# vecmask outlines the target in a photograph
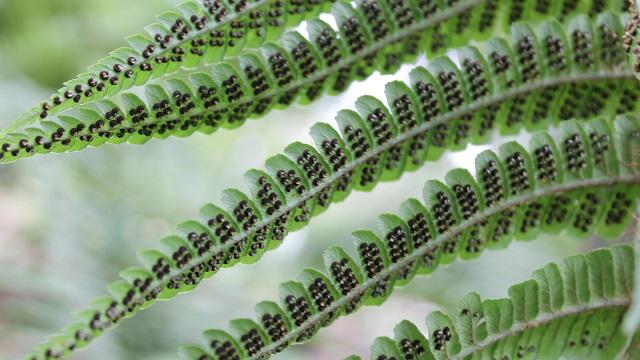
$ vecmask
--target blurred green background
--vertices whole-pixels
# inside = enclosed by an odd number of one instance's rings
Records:
[[[239,130],[150,142],[143,147],[134,145],[108,146],[72,154],[43,156],[0,167],[0,360],[17,358],[72,319],[71,313],[88,305],[92,298],[105,293],[105,284],[116,279],[119,270],[134,264],[136,251],[153,246],[179,222],[196,216],[200,205],[217,199],[225,187],[242,186],[242,175],[249,167],[262,167],[263,161],[293,140],[310,141],[306,130],[316,121],[331,121],[340,108],[350,108],[358,95],[369,94],[382,97],[384,83],[394,77],[376,75],[364,82],[353,84],[347,93],[338,97],[326,97],[309,106],[295,106],[286,112],[276,111],[258,120],[251,120]],[[231,318],[253,316],[253,305],[258,301],[277,298],[278,283],[295,277],[304,266],[320,266],[322,249],[334,244],[350,245],[350,231],[362,228],[376,228],[376,214],[396,211],[401,201],[411,196],[419,197],[425,180],[440,177],[453,166],[473,167],[473,156],[485,148],[473,147],[464,153],[452,154],[392,184],[379,185],[374,195],[357,193],[312,221],[307,229],[291,234],[280,249],[267,254],[259,264],[224,270],[191,293],[157,305],[126,322],[77,355],[77,359],[174,359],[180,343],[200,341],[201,331],[208,327],[225,327]],[[0,0],[0,125],[5,125],[29,106],[36,104],[67,80],[115,48],[124,45],[123,38],[153,21],[154,15],[178,2],[170,0],[127,1],[37,0]],[[504,296],[509,285],[527,278],[536,267],[600,244],[598,238],[585,242],[550,237],[532,243],[517,243],[505,251],[485,253],[478,261],[461,262],[439,270],[433,276],[417,278],[409,287],[398,290],[382,308],[365,308],[357,314],[337,321],[330,330],[324,330],[311,342],[281,354],[277,359],[335,359],[354,353],[368,357],[369,345],[376,336],[391,335],[394,324],[407,317],[424,329],[423,318],[430,310],[454,308],[458,298],[472,289],[487,297]],[[408,65],[395,78],[407,79]]]

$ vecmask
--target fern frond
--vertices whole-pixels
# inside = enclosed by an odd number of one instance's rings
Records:
[[[338,26],[337,34],[327,23],[315,19],[308,22],[309,41],[297,32],[288,33],[276,43],[263,46],[262,53],[242,56],[238,59],[218,64],[209,70],[189,72],[189,77],[163,78],[145,86],[145,96],[120,91],[140,82],[136,75],[109,91],[98,92],[88,88],[89,97],[74,92],[77,84],[73,82],[70,95],[80,102],[67,101],[46,111],[40,108],[33,109],[0,133],[0,162],[9,162],[36,154],[79,150],[91,145],[98,146],[104,143],[143,143],[152,138],[164,138],[171,135],[183,137],[198,131],[210,133],[221,127],[233,128],[241,125],[247,118],[263,115],[275,106],[284,107],[300,98],[302,103],[312,101],[324,92],[335,93],[343,91],[353,80],[365,78],[376,70],[391,74],[403,63],[414,60],[421,50],[432,56],[445,51],[451,47],[468,43],[470,39],[481,40],[495,32],[508,30],[510,22],[518,20],[535,20],[546,17],[563,18],[586,9],[596,16],[595,10],[621,10],[623,0],[604,3],[597,1],[583,1],[575,8],[554,6],[533,8],[531,4],[518,1],[477,0],[453,1],[366,0],[354,6],[339,1],[333,8],[333,16]],[[600,20],[597,25],[606,24],[606,29],[584,28],[587,41],[599,46],[601,31],[607,46],[619,41],[606,36],[622,37],[624,27],[616,20]],[[509,18],[497,16],[502,10],[509,14]],[[555,37],[563,37],[559,29]]]
[[[377,360],[408,359],[424,360],[429,359],[443,360],[488,358],[495,359],[537,358],[544,359],[616,359],[625,348],[627,338],[621,328],[622,319],[630,304],[633,290],[633,271],[636,267],[632,246],[620,245],[566,258],[561,264],[552,263],[534,272],[533,278],[509,288],[509,298],[483,300],[474,292],[462,298],[456,312],[448,315],[438,311],[430,314],[426,320],[429,335],[425,336],[409,321],[400,322],[394,329],[394,339],[379,336],[373,344],[371,358]]]
[[[284,30],[296,26],[306,19],[316,17],[322,12],[326,11],[334,0],[187,0],[176,7],[157,16],[157,22],[145,27],[147,35],[137,34],[126,38],[129,47],[123,47],[115,50],[96,64],[90,66],[86,72],[69,81],[45,102],[27,111],[0,133],[3,136],[35,125],[50,136],[61,125],[66,135],[71,128],[64,121],[64,117],[79,117],[78,121],[88,127],[90,119],[68,112],[81,109],[97,111],[99,116],[104,118],[104,112],[115,106],[81,106],[99,101],[106,104],[111,100],[117,103],[116,107],[124,114],[133,107],[129,102],[115,96],[125,90],[171,74],[186,68],[195,68],[202,64],[211,63],[239,54],[246,48],[259,48],[264,42],[278,39]],[[44,124],[48,121],[58,125],[54,130]]]
[[[121,280],[109,286],[110,296],[88,311],[82,325],[87,329],[97,313],[100,320],[95,322],[100,330],[87,331],[90,339],[159,299],[167,299],[192,289],[204,278],[212,276],[219,268],[258,261],[265,251],[278,247],[288,232],[303,228],[311,218],[347,197],[353,189],[369,191],[379,182],[397,179],[406,171],[418,168],[425,160],[438,158],[446,149],[460,150],[469,142],[487,142],[492,129],[499,127],[503,133],[512,133],[523,127],[530,129],[545,127],[560,118],[611,115],[636,108],[638,102],[632,100],[640,94],[632,73],[625,65],[623,50],[618,40],[593,53],[593,63],[585,67],[575,63],[572,53],[579,45],[567,40],[558,47],[556,42],[540,42],[520,31],[514,31],[513,42],[516,48],[523,42],[540,49],[523,64],[507,41],[496,39],[480,46],[463,48],[458,54],[464,67],[458,69],[448,57],[436,58],[429,70],[419,67],[412,71],[412,83],[392,82],[387,87],[387,101],[391,106],[390,110],[380,101],[366,95],[356,102],[357,111],[343,111],[337,116],[341,135],[328,124],[319,123],[310,130],[317,147],[296,142],[287,147],[284,153],[266,160],[266,171],[253,169],[246,173],[249,196],[233,188],[224,192],[221,207],[210,203],[202,208],[200,219],[178,225],[178,233],[162,240],[163,249],[145,251],[140,254],[142,266],[121,272]],[[604,15],[599,18],[600,24],[619,24],[615,16]],[[556,22],[540,25],[541,32],[549,28],[564,34]],[[529,74],[532,62],[536,62],[540,70],[535,78]],[[566,64],[553,71],[546,65],[550,61]],[[563,51],[548,53],[544,44],[552,44]],[[112,318],[106,316],[107,312],[123,314]],[[622,95],[615,94],[614,89],[625,89]],[[549,92],[559,97],[549,102]],[[604,37],[606,26],[598,26]],[[514,29],[530,29],[525,24]],[[558,35],[561,42],[567,37]],[[454,81],[460,88],[451,87]]]
[[[321,327],[329,325],[336,317],[355,312],[361,305],[376,305],[382,303],[396,285],[406,284],[416,274],[429,273],[442,264],[452,263],[458,256],[464,259],[476,257],[486,248],[504,248],[513,238],[527,240],[540,232],[569,234],[584,237],[595,232],[607,237],[614,237],[624,231],[631,219],[640,190],[640,174],[628,160],[639,156],[630,149],[640,143],[640,119],[623,116],[616,118],[614,131],[609,121],[595,120],[583,126],[573,121],[563,122],[555,133],[555,140],[546,131],[533,135],[529,153],[519,143],[511,142],[502,146],[498,154],[486,150],[476,158],[476,180],[465,170],[457,169],[448,173],[445,184],[438,181],[428,181],[424,189],[424,203],[411,199],[402,204],[399,215],[384,215],[380,217],[378,234],[370,231],[354,232],[355,259],[340,247],[332,247],[324,253],[326,274],[309,269],[296,281],[285,282],[281,288],[281,308],[270,313],[259,310],[255,327],[234,338],[220,330],[205,331],[207,346],[190,345],[183,348],[185,358],[203,360],[237,356],[255,359],[267,357],[293,344],[308,340]]]

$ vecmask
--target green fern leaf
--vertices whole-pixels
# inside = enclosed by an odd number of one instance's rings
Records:
[[[411,199],[402,205],[400,216],[382,215],[378,233],[360,231],[354,233],[357,262],[343,248],[333,247],[324,253],[326,275],[311,282],[306,275],[307,288],[301,282],[287,282],[281,290],[282,310],[288,317],[291,325],[276,338],[260,337],[262,346],[255,346],[256,342],[237,341],[240,347],[227,347],[228,354],[251,358],[262,358],[283,350],[287,346],[304,341],[339,315],[353,313],[362,305],[376,305],[382,303],[396,285],[404,285],[417,273],[429,273],[442,264],[450,263],[459,258],[474,258],[487,248],[503,248],[513,239],[528,239],[527,234],[540,232],[577,234],[583,236],[595,233],[613,237],[623,232],[631,220],[640,191],[640,174],[633,163],[627,163],[623,159],[637,156],[630,145],[640,140],[640,119],[621,115],[614,122],[594,120],[582,125],[574,121],[562,122],[553,139],[545,132],[539,133],[532,139],[530,152],[515,142],[504,144],[498,154],[488,151],[481,154],[476,161],[476,180],[464,170],[454,170],[445,177],[446,184],[435,180],[428,181],[423,191],[424,203]],[[534,287],[529,283],[512,289],[514,322],[527,322],[537,317],[540,311],[557,311],[565,302],[582,303],[594,298],[606,299],[618,295],[619,291],[603,262],[589,265],[596,276],[586,284],[575,283],[575,294],[559,300],[553,288],[560,272],[551,269],[535,274],[544,280]],[[473,333],[455,337],[447,347],[447,354],[457,354],[463,351],[461,346],[481,335]],[[197,359],[217,359],[221,344],[206,343]],[[437,314],[432,322],[440,328],[450,319]],[[613,275],[631,279],[631,273],[617,267]],[[261,333],[271,334],[273,324],[260,323]],[[479,299],[469,298],[464,301],[470,307],[480,307]],[[539,293],[546,297],[544,304],[532,303]],[[592,139],[606,139],[606,144],[592,146]],[[394,347],[385,339],[379,346],[385,349]],[[628,297],[631,287],[630,279],[624,289]],[[624,262],[634,261],[631,256],[624,256]],[[496,312],[504,305],[497,304]],[[539,142],[544,134],[545,143]]]
[[[188,70],[176,79],[161,75],[175,73],[180,67],[178,62],[155,65],[151,71],[137,71],[129,78],[118,75],[130,71],[124,68],[116,76],[118,83],[98,91],[100,72],[107,71],[113,80],[111,67],[123,62],[113,58],[90,74],[73,81],[55,97],[40,107],[33,108],[0,133],[0,162],[6,163],[37,154],[80,150],[88,146],[126,142],[141,144],[152,138],[164,138],[170,135],[185,137],[196,131],[211,133],[220,127],[234,128],[242,125],[246,119],[264,114],[274,107],[285,107],[298,99],[303,103],[317,99],[323,92],[334,93],[343,92],[352,81],[367,78],[375,69],[385,73],[394,73],[402,63],[413,61],[423,49],[430,57],[443,53],[452,46],[461,46],[472,40],[484,40],[494,33],[506,30],[512,22],[520,20],[567,17],[582,10],[588,10],[595,16],[599,10],[619,11],[625,2],[621,0],[603,3],[597,1],[583,0],[573,9],[566,7],[534,7],[519,1],[474,0],[454,1],[366,0],[355,6],[338,1],[332,9],[338,28],[337,34],[328,24],[316,19],[309,22],[309,41],[296,32],[286,34],[275,43],[262,46],[261,54],[245,54],[234,60],[218,63],[218,47],[210,48],[209,42],[217,39],[205,39],[206,55],[190,54],[191,43],[184,45],[184,61],[188,64],[217,62],[213,67]],[[285,4],[261,0],[245,6],[259,10],[231,15],[220,23],[225,27],[231,26],[228,19],[240,16],[248,25],[260,20],[245,19],[253,14],[286,12],[286,23],[295,24],[300,15],[311,16],[331,1],[290,2]],[[598,22],[607,45],[612,45],[607,36],[622,36],[623,27],[618,18]],[[248,31],[231,29],[225,36],[238,32],[246,36],[246,45],[257,46],[255,33],[265,30],[259,26]],[[170,27],[180,16],[176,13],[167,13],[162,23]],[[135,36],[137,51],[145,51],[147,40]],[[125,92],[129,87],[144,85],[145,96],[138,96],[143,91]],[[203,13],[194,2],[189,2],[189,12]],[[127,59],[134,50],[122,50],[121,58]],[[242,48],[243,39],[222,39],[237,42],[236,48]],[[68,90],[70,98],[55,106]],[[208,37],[217,31],[202,34],[196,30],[197,37]],[[593,37],[595,31],[584,36],[599,46]],[[507,18],[498,16],[503,10],[511,15]],[[280,4],[284,9],[267,9]],[[206,8],[219,4],[208,1]],[[228,54],[236,53],[227,45]]]
[[[283,1],[261,0],[188,0],[177,6],[176,10],[167,11],[157,16],[157,22],[147,26],[145,35],[137,34],[126,38],[129,47],[118,48],[96,64],[89,67],[88,71],[65,83],[63,87],[41,106],[30,109],[0,134],[5,135],[22,127],[36,124],[41,120],[57,114],[65,115],[69,110],[84,108],[82,105],[113,97],[117,94],[132,87],[142,85],[185,68],[194,68],[202,64],[213,63],[237,55],[247,49],[260,47],[264,42],[278,39],[284,30],[296,26],[306,19],[315,17],[328,9],[333,0]]]
[[[561,71],[540,72],[539,78],[522,81],[527,68],[518,65],[516,53],[505,40],[492,40],[485,44],[460,50],[463,67],[458,70],[447,57],[437,58],[435,72],[419,67],[412,71],[412,83],[391,82],[386,89],[388,108],[380,101],[367,95],[357,100],[356,111],[342,111],[336,116],[340,133],[323,122],[312,127],[311,134],[316,147],[294,142],[281,154],[266,160],[266,170],[251,170],[245,173],[250,196],[235,190],[225,191],[220,205],[207,204],[200,210],[200,219],[180,224],[176,235],[163,239],[163,250],[150,250],[139,254],[143,267],[125,271],[121,276],[130,286],[126,294],[113,297],[110,304],[122,317],[104,318],[105,308],[96,309],[102,318],[92,329],[89,319],[85,324],[88,333],[99,333],[110,328],[126,316],[131,316],[157,299],[168,299],[194,288],[202,279],[210,277],[222,267],[257,262],[265,251],[278,247],[289,231],[300,229],[331,204],[343,200],[353,189],[369,191],[380,182],[397,179],[404,171],[419,168],[427,159],[437,159],[446,149],[461,150],[468,142],[487,143],[491,129],[499,127],[503,133],[511,133],[523,127],[530,129],[542,128],[562,117],[564,104],[574,100],[569,87],[588,88],[589,102],[583,101],[570,107],[577,117],[608,116],[637,107],[629,98],[640,95],[635,79],[622,60],[610,62],[604,51],[594,56],[593,69],[574,68],[571,56],[563,55],[567,66]],[[551,88],[565,94],[552,105],[537,99]],[[453,93],[449,85],[455,80],[461,89],[477,89],[474,84],[486,84],[487,91],[472,95],[471,90]],[[594,126],[604,139],[588,139],[595,147],[609,137],[610,128],[605,123]],[[455,171],[448,179],[452,184],[471,184],[470,176]],[[599,90],[610,86],[628,89],[627,97]],[[384,226],[389,229],[401,226],[398,217],[386,217]],[[407,269],[404,278],[395,277],[389,281],[407,282],[417,269]],[[473,64],[494,64],[486,67],[469,66],[465,53],[477,60]],[[408,204],[404,212],[421,212],[420,204]],[[616,16],[602,15],[598,21],[615,23]],[[499,238],[504,226],[497,226],[510,219],[496,223],[494,237]],[[545,54],[532,60],[545,63],[550,56]],[[559,25],[552,22],[539,25],[543,29]],[[475,240],[473,228],[463,238]],[[530,108],[539,107],[538,111],[521,111],[524,105]],[[618,162],[608,161],[606,172]],[[574,44],[566,43],[565,50],[573,49]],[[515,46],[523,41],[514,35]],[[445,254],[441,261],[451,261],[450,256]],[[460,74],[452,80],[446,74]],[[619,231],[605,225],[604,230]],[[465,257],[476,256],[470,251]],[[468,210],[460,210],[458,217]]]
[[[615,359],[624,350],[627,340],[619,325],[631,302],[633,281],[632,274],[635,264],[632,247],[625,245],[618,245],[567,258],[559,265],[552,263],[536,271],[532,279],[510,287],[508,298],[486,300],[482,301],[478,294],[472,293],[461,299],[457,312],[449,315],[439,312],[432,313],[426,319],[430,342],[409,321],[403,321],[394,328],[394,338],[382,337],[375,339],[372,349],[371,359],[381,360],[402,359],[425,359],[531,358],[554,359],[566,358]],[[349,359],[361,359],[355,355]]]

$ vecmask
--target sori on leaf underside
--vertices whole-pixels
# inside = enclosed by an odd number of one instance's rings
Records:
[[[405,359],[424,360],[467,359],[618,359],[629,342],[620,325],[633,297],[633,274],[636,267],[634,249],[627,245],[620,245],[566,258],[561,264],[551,263],[534,272],[531,279],[513,286],[508,290],[509,298],[482,300],[478,294],[472,293],[462,298],[456,311],[448,315],[439,311],[430,314],[426,319],[428,335],[422,334],[414,324],[406,320],[399,323],[394,330],[394,338],[380,337],[375,339],[371,351],[371,360],[396,360]],[[344,360],[360,360],[358,356],[352,356]]]
[[[42,119],[49,119],[56,115],[67,115],[70,110],[87,108],[86,104],[111,98],[123,91],[186,69],[194,69],[205,64],[215,63],[241,53],[245,49],[258,48],[266,42],[278,39],[286,29],[297,26],[304,20],[317,17],[321,13],[329,9],[334,0],[189,0],[157,16],[157,22],[145,27],[146,34],[133,35],[125,38],[129,46],[114,50],[105,58],[89,67],[88,71],[65,83],[63,87],[42,104],[27,111],[13,124],[0,134],[4,134],[24,126],[37,124]],[[124,101],[122,105],[131,105]]]
[[[203,33],[194,30],[191,42],[172,40],[166,49],[182,49],[190,55],[176,55],[182,60],[152,65],[151,71],[139,71],[138,56],[128,54],[137,51],[144,53],[149,46],[142,36],[134,36],[136,50],[121,50],[95,67],[94,71],[70,82],[50,100],[30,110],[0,132],[0,162],[6,163],[37,154],[74,151],[107,143],[143,143],[152,138],[164,138],[171,135],[183,137],[196,132],[211,133],[220,128],[235,128],[242,125],[246,119],[263,115],[273,108],[284,108],[298,99],[305,104],[326,92],[334,94],[344,91],[352,81],[365,78],[376,70],[386,73],[394,73],[400,64],[413,61],[422,50],[431,57],[474,40],[485,40],[493,33],[507,31],[511,23],[521,20],[568,19],[574,14],[584,13],[594,17],[606,10],[618,12],[626,8],[627,1],[562,1],[534,7],[532,2],[485,0],[445,1],[367,0],[353,5],[340,1],[334,3],[333,10],[337,31],[319,19],[308,20],[308,37],[294,31],[283,35],[273,36],[275,42],[263,45],[260,52],[228,52],[233,58],[221,57],[229,47],[209,46],[214,31]],[[602,19],[586,28],[578,27],[585,37],[582,41],[598,45],[603,36],[614,36],[603,44],[621,41],[626,20]],[[294,25],[304,16],[314,16],[331,1],[286,2],[262,0],[242,6],[263,9],[270,14],[272,6],[281,6],[300,15],[291,16]],[[204,15],[194,1],[180,7],[182,15],[172,12],[160,16],[159,24],[150,27],[152,34],[165,27],[172,28],[178,20],[183,30],[194,26],[190,21],[193,12]],[[239,31],[248,47],[260,45],[251,33],[264,30],[259,26],[252,27],[251,12],[228,16],[242,18],[241,24],[253,30]],[[232,30],[221,31],[231,37],[234,21],[224,20],[221,25]],[[164,50],[160,45],[149,59],[162,59]],[[200,38],[205,38],[202,50],[192,52]],[[122,59],[136,63],[130,70]],[[209,9],[214,2],[206,0],[204,8]],[[213,67],[194,66],[215,62]],[[574,36],[572,27],[566,35]],[[124,91],[134,86],[136,91]]]
[[[109,296],[98,299],[92,307],[80,313],[81,321],[65,329],[65,334],[37,348],[42,352],[65,344],[69,352],[87,343],[122,320],[151,305],[158,299],[167,299],[192,289],[204,278],[212,276],[219,268],[257,261],[266,250],[276,248],[289,231],[300,229],[314,216],[327,209],[330,204],[345,199],[353,189],[370,191],[378,182],[396,180],[405,171],[414,170],[430,159],[437,159],[446,149],[461,150],[469,143],[487,143],[493,129],[498,128],[505,134],[517,132],[521,128],[533,129],[544,128],[560,119],[611,116],[636,109],[639,92],[631,71],[627,68],[618,35],[622,28],[618,17],[606,13],[593,22],[584,17],[578,17],[563,27],[554,21],[532,26],[520,23],[513,28],[511,42],[499,38],[457,51],[460,67],[447,57],[434,58],[427,68],[418,67],[412,71],[410,84],[393,81],[386,88],[388,108],[380,101],[369,96],[361,97],[356,103],[357,111],[343,110],[337,116],[339,132],[323,122],[315,125],[311,131],[316,147],[296,142],[287,147],[285,153],[266,160],[266,170],[251,170],[246,174],[249,196],[233,188],[224,192],[221,206],[210,204],[203,206],[199,220],[185,222],[178,226],[178,234],[162,239],[163,249],[143,251],[140,255],[142,267],[129,268],[121,273],[122,279],[108,286]],[[594,41],[582,42],[584,32]]]
[[[459,257],[463,259],[476,258],[485,248],[498,249],[506,247],[513,239],[532,240],[540,233],[558,234],[562,233],[581,238],[596,233],[606,238],[614,238],[627,229],[633,217],[640,189],[640,121],[636,116],[623,115],[614,119],[596,119],[583,124],[575,121],[562,122],[556,129],[534,133],[530,141],[529,151],[514,141],[501,146],[497,154],[489,150],[476,157],[475,179],[467,170],[457,169],[446,174],[444,183],[436,180],[427,181],[423,191],[423,202],[411,198],[402,204],[398,215],[384,214],[379,219],[378,231],[357,231],[353,233],[354,243],[353,256],[340,247],[330,247],[323,255],[326,272],[306,268],[296,280],[283,283],[280,289],[280,305],[269,301],[256,305],[257,320],[241,319],[231,321],[231,334],[221,330],[205,330],[206,346],[188,345],[181,349],[185,359],[210,359],[263,358],[283,350],[291,345],[309,340],[321,327],[327,326],[339,316],[353,313],[362,305],[378,305],[384,302],[396,286],[404,285],[416,275],[430,273],[440,265],[451,263]]]

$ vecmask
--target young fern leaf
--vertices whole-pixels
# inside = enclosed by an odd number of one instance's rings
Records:
[[[229,341],[212,334],[227,334],[220,330],[205,331],[207,346],[187,345],[181,349],[185,359],[264,358],[283,350],[290,345],[308,340],[321,327],[328,326],[336,317],[355,312],[361,305],[376,305],[382,303],[395,286],[405,284],[416,274],[430,273],[440,265],[451,263],[459,257],[464,259],[476,257],[486,248],[503,248],[513,239],[527,240],[539,233],[565,233],[582,238],[597,232],[606,237],[615,237],[625,230],[631,220],[640,191],[640,173],[633,162],[638,161],[640,154],[630,149],[640,145],[640,119],[621,115],[615,121],[593,120],[583,126],[574,121],[563,122],[551,137],[548,132],[537,132],[531,140],[530,152],[514,141],[503,145],[498,154],[491,151],[482,152],[476,159],[476,180],[464,169],[453,170],[445,178],[446,184],[435,180],[427,182],[423,192],[424,203],[412,198],[401,205],[400,215],[382,215],[378,233],[363,231],[354,232],[355,258],[339,247],[329,248],[324,255],[326,274],[313,277],[318,271],[306,270],[299,280],[285,283],[281,288],[281,308],[272,313],[258,312],[257,327]],[[273,320],[277,317],[281,321],[276,325]]]
[[[125,90],[171,74],[185,68],[195,68],[202,64],[213,63],[240,53],[246,48],[259,48],[264,42],[278,39],[284,30],[296,26],[306,19],[315,17],[328,9],[333,0],[188,0],[173,10],[157,15],[157,22],[146,27],[146,35],[137,34],[127,37],[128,47],[119,48],[97,63],[89,67],[88,71],[65,83],[61,89],[40,105],[27,111],[0,133],[3,138],[9,133],[24,131],[27,126],[35,126],[50,136],[61,126],[65,131],[56,142],[60,141],[74,125],[65,123],[64,117],[78,117],[78,121],[89,128],[91,119],[73,113],[80,109],[97,111],[104,122],[105,112],[115,106],[86,105],[97,102],[108,105],[112,99],[118,103],[116,95]],[[120,99],[121,103],[116,106],[124,115],[134,108],[125,99]],[[47,136],[45,143],[51,141]],[[34,146],[44,144],[30,143]],[[165,82],[165,89],[169,88]]]
[[[394,329],[394,338],[378,337],[373,344],[371,356],[372,360],[427,359],[443,360],[466,359],[509,359],[528,358],[551,359],[616,359],[625,349],[627,338],[620,325],[631,301],[633,289],[633,271],[636,267],[632,246],[618,245],[567,258],[560,264],[551,263],[534,272],[532,279],[510,287],[508,298],[483,300],[474,292],[462,298],[456,312],[448,315],[438,311],[430,314],[426,320],[429,335],[424,335],[409,321],[400,322]],[[360,360],[356,355],[349,359]]]
[[[553,59],[566,65],[554,72],[541,65],[537,77],[523,80],[530,66],[521,66],[515,51],[505,40],[493,40],[476,48],[470,46],[459,51],[464,67],[458,70],[447,57],[434,59],[434,68],[429,70],[419,67],[413,71],[411,85],[392,81],[387,87],[387,100],[391,109],[372,97],[361,97],[356,103],[357,111],[341,111],[337,117],[341,134],[325,123],[316,124],[311,131],[316,147],[296,142],[287,147],[284,154],[271,157],[266,164],[266,171],[253,169],[246,173],[249,196],[233,189],[224,193],[221,206],[210,204],[203,206],[199,220],[185,222],[178,226],[178,233],[162,240],[163,250],[146,250],[139,255],[143,267],[130,268],[121,273],[121,280],[109,286],[110,296],[100,300],[94,307],[84,312],[83,320],[69,331],[66,343],[80,347],[139,310],[152,305],[156,299],[167,299],[192,289],[204,278],[212,276],[219,268],[258,261],[266,250],[277,248],[288,232],[301,228],[313,217],[347,196],[353,190],[371,190],[378,182],[396,179],[406,170],[415,170],[426,160],[438,158],[446,149],[462,150],[468,142],[482,143],[488,141],[490,130],[500,126],[502,133],[511,133],[522,127],[530,128],[547,127],[549,123],[568,116],[612,115],[635,108],[637,102],[633,101],[640,93],[632,73],[626,66],[621,44],[609,29],[622,28],[615,15],[602,15],[596,20],[598,35],[613,42],[594,42],[593,57],[592,67],[578,67],[570,54],[576,45],[571,42],[561,43],[563,51],[556,51],[553,56],[541,51],[527,57],[527,61],[545,64]],[[540,32],[548,28],[560,39],[566,38],[559,24],[552,22],[540,25]],[[540,100],[551,88],[558,98],[549,103]],[[514,31],[514,45],[523,42],[521,32]],[[627,89],[623,96],[604,89]],[[393,228],[398,219],[389,218],[386,225]],[[459,87],[454,93],[449,84],[456,81]],[[81,330],[81,341],[74,340],[75,333]],[[534,46],[544,47],[532,36]],[[483,91],[474,84],[484,84]],[[47,344],[41,347],[46,350],[53,345]]]
[[[284,107],[299,99],[306,103],[317,98],[324,92],[341,93],[353,80],[365,78],[377,69],[385,73],[395,72],[400,64],[414,60],[421,50],[432,56],[473,40],[483,40],[494,32],[507,30],[510,23],[517,20],[535,20],[546,17],[563,18],[586,9],[594,15],[603,10],[620,11],[624,0],[603,3],[598,1],[582,0],[575,8],[553,6],[532,8],[532,4],[519,1],[474,0],[454,1],[365,0],[355,6],[341,2],[334,4],[333,15],[338,27],[337,34],[328,24],[316,19],[308,22],[309,41],[297,32],[286,33],[277,43],[265,45],[261,54],[250,54],[215,66],[207,71],[188,71],[189,77],[163,78],[146,85],[144,97],[118,90],[98,92],[80,84],[79,90],[89,91],[90,97],[75,93],[75,84],[69,95],[79,100],[78,104],[67,102],[45,111],[41,109],[32,110],[29,117],[19,120],[0,133],[0,162],[9,162],[36,154],[79,150],[91,145],[127,142],[140,144],[151,138],[164,138],[170,135],[187,136],[196,131],[210,133],[221,127],[233,128],[242,125],[247,118],[263,115],[274,107]],[[616,32],[620,38],[624,29],[617,19],[611,24],[606,21],[605,39],[610,46],[612,39],[606,38]],[[138,79],[134,76],[118,86],[122,90]],[[587,41],[599,42],[588,37],[601,30],[587,29]],[[498,16],[503,10],[511,15],[507,18]],[[38,115],[46,115],[43,121]],[[49,101],[44,108],[52,106]],[[573,0],[566,3],[577,4]]]

